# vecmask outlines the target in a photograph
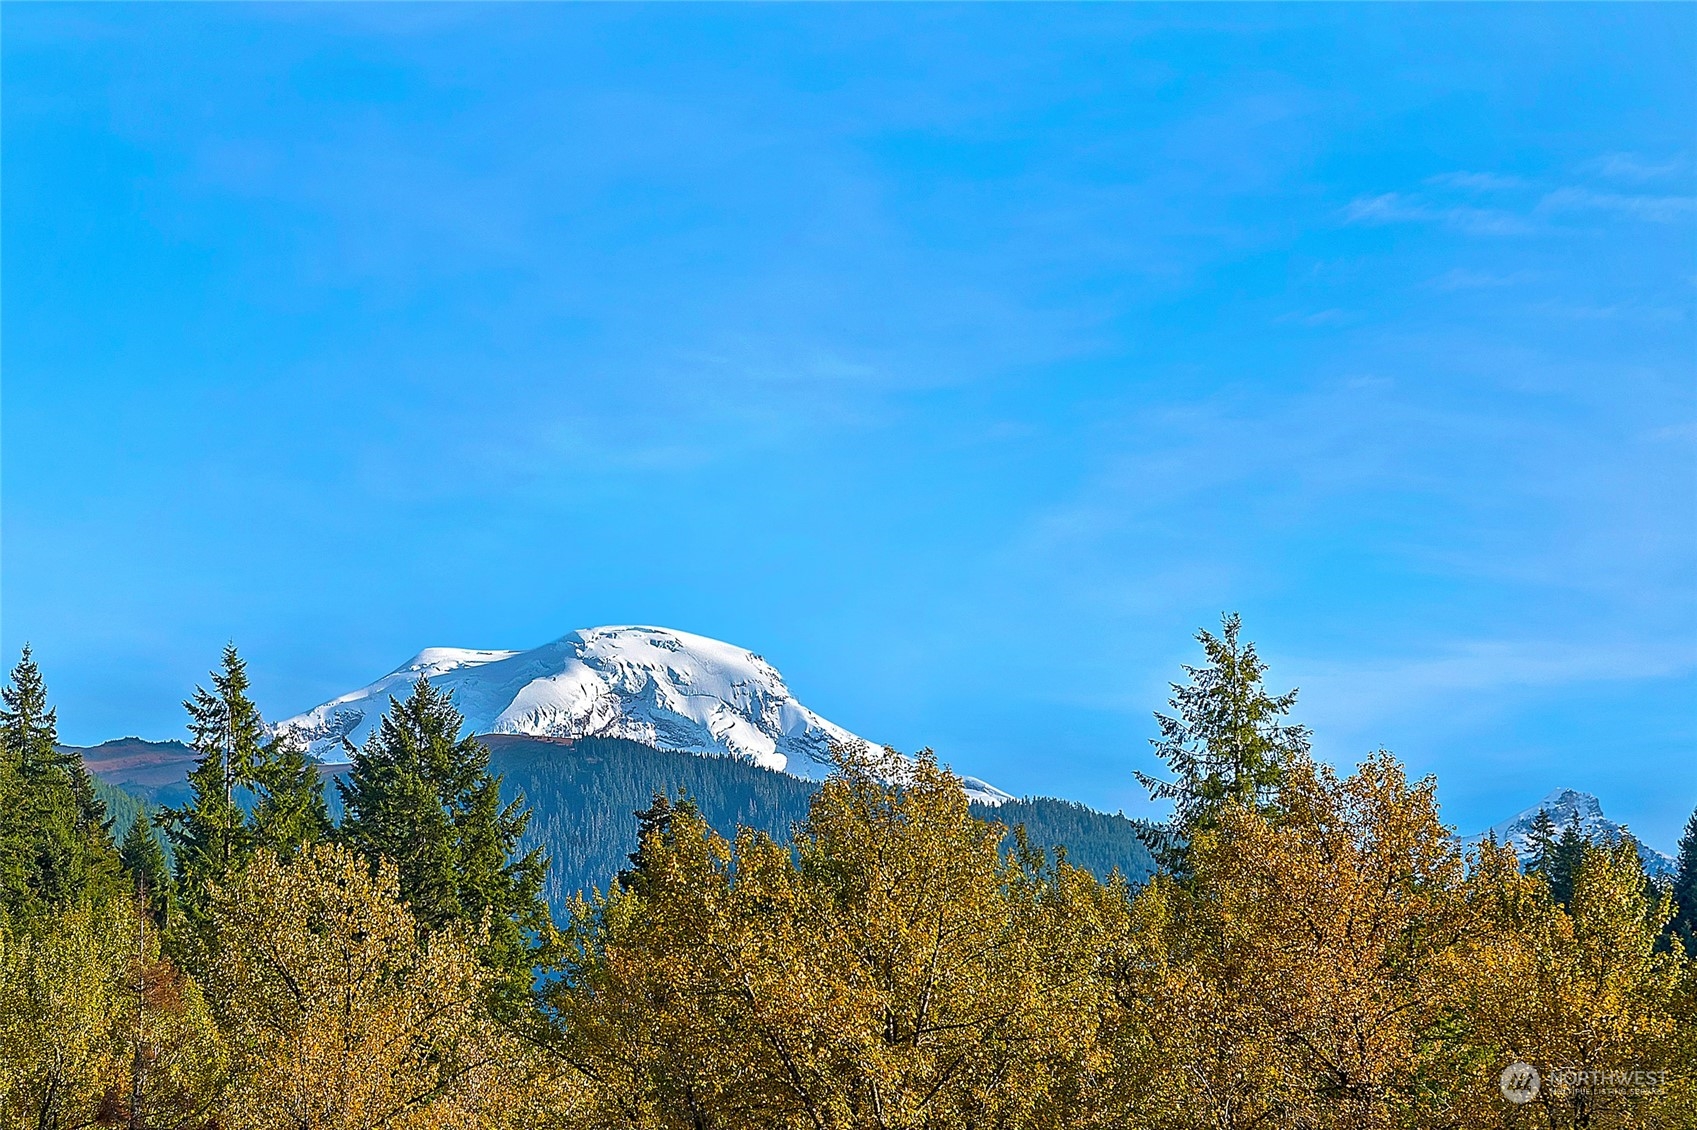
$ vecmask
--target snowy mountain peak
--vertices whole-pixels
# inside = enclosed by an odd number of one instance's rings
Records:
[[[1625,827],[1605,818],[1598,797],[1574,789],[1557,788],[1536,804],[1469,840],[1470,845],[1480,843],[1489,835],[1513,848],[1523,862],[1532,857],[1532,833],[1539,811],[1547,812],[1558,835],[1576,820],[1581,834],[1593,843],[1613,842],[1630,833]],[[1673,859],[1633,838],[1649,875],[1673,872],[1675,868]]]
[[[509,658],[520,653],[512,651],[486,651],[467,649],[438,647],[424,649],[395,672],[432,677],[460,668],[477,666]]]
[[[344,760],[343,740],[362,745],[394,696],[400,699],[421,675],[451,694],[469,732],[570,738],[600,736],[628,738],[663,749],[734,756],[803,778],[820,779],[828,771],[831,744],[871,746],[867,741],[811,711],[793,697],[778,672],[759,655],[721,641],[664,628],[626,625],[584,629],[525,652],[430,647],[373,683],[276,724],[275,733],[296,735],[321,760]],[[971,799],[998,804],[1009,795],[975,778],[964,779]]]

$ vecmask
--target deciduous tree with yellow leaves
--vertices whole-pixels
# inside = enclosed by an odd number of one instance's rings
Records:
[[[1537,1096],[1519,1114],[1539,1126],[1633,1130],[1697,1125],[1692,1105],[1691,961],[1659,944],[1671,908],[1667,896],[1649,894],[1635,844],[1625,839],[1618,843],[1587,846],[1580,855],[1566,906],[1557,903],[1542,875],[1522,873],[1508,848],[1487,844],[1468,888],[1478,913],[1455,971],[1468,1041],[1478,1051],[1471,1073],[1454,1088],[1462,1125],[1493,1125],[1506,1118],[1496,1081],[1503,1068],[1516,1061],[1533,1066],[1543,1077]]]
[[[1189,844],[1186,880],[1158,879],[1137,898],[1132,952],[1143,955],[1122,977],[1119,997],[1133,1019],[1141,1056],[1164,1069],[1128,1106],[1142,1125],[1182,1127],[1326,1127],[1361,1130],[1428,1124],[1442,1105],[1443,1081],[1453,1073],[1454,1047],[1443,1038],[1449,1022],[1448,957],[1462,941],[1467,921],[1462,854],[1437,816],[1431,781],[1410,785],[1394,760],[1381,752],[1345,780],[1303,756],[1286,759],[1274,804],[1225,804],[1216,811],[1217,827],[1198,829]]]
[[[488,1018],[481,1001],[491,973],[475,958],[479,939],[455,930],[438,930],[421,940],[419,925],[399,898],[394,866],[384,861],[374,873],[364,860],[339,846],[305,847],[292,866],[261,850],[233,883],[214,892],[209,902],[208,990],[231,1045],[232,1078],[219,1119],[227,1127],[363,1130],[379,1127],[490,1127],[517,1124],[534,1115],[525,1089],[532,1062],[520,1043]]]
[[[822,787],[792,849],[746,831],[734,844],[712,833],[687,804],[645,838],[632,884],[579,909],[567,977],[550,993],[567,1056],[595,1080],[613,1119],[630,1126],[950,1127],[1067,1125],[1086,1109],[1103,984],[1096,959],[1115,907],[1089,875],[1000,848],[1003,828],[972,818],[960,782],[926,754],[909,769],[889,755],[868,758],[839,751],[838,770]]]
[[[84,902],[35,923],[28,933],[0,927],[0,1127],[59,1130],[96,1125],[165,1128],[203,1126],[212,1112],[224,1064],[224,1044],[197,985],[161,954],[146,907],[124,899],[96,905]]]

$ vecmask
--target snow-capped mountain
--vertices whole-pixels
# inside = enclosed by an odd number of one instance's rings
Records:
[[[527,652],[429,648],[370,685],[276,724],[274,733],[293,735],[322,761],[345,761],[344,739],[358,746],[365,741],[394,697],[403,699],[419,676],[451,694],[469,732],[572,738],[594,736],[629,738],[661,749],[734,756],[806,779],[821,779],[830,768],[828,753],[832,743],[866,746],[873,744],[807,709],[793,697],[776,669],[755,653],[705,637],[656,627],[610,626],[575,631]],[[1011,797],[987,783],[970,777],[963,779],[971,799],[995,805]]]
[[[1470,846],[1483,842],[1487,835],[1493,835],[1498,842],[1510,844],[1523,862],[1531,858],[1533,825],[1540,811],[1548,812],[1558,836],[1576,817],[1581,834],[1594,843],[1613,842],[1630,833],[1624,826],[1609,820],[1603,815],[1599,800],[1591,794],[1563,788],[1552,792],[1540,802],[1467,841]],[[1646,871],[1649,875],[1672,874],[1676,869],[1676,863],[1671,857],[1650,847],[1633,837]]]

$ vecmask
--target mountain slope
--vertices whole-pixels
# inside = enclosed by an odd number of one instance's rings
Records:
[[[492,747],[491,769],[503,775],[503,797],[523,795],[534,811],[525,846],[543,846],[552,856],[547,894],[558,915],[575,893],[606,888],[637,846],[636,811],[647,808],[656,792],[688,794],[714,829],[731,838],[740,826],[765,831],[781,842],[789,837],[792,825],[804,819],[817,784],[753,765],[739,758],[663,751],[618,738],[589,738],[571,742],[496,734],[484,739]],[[1131,821],[1064,801],[1040,799],[972,806],[979,818],[1024,825],[1033,847],[1064,847],[1071,862],[1105,877],[1117,869],[1135,883],[1145,880],[1154,869]]]
[[[130,795],[143,798],[155,805],[172,805],[180,803],[188,796],[187,776],[196,759],[195,751],[179,740],[151,741],[135,737],[127,737],[107,741],[92,747],[60,746],[63,751],[79,753],[89,771],[99,779],[123,789]]]
[[[1677,868],[1672,858],[1632,837],[1626,827],[1609,820],[1603,814],[1599,800],[1594,795],[1560,787],[1538,803],[1466,841],[1470,846],[1483,842],[1486,836],[1494,836],[1498,843],[1508,843],[1524,863],[1533,854],[1531,839],[1534,821],[1540,811],[1548,811],[1558,835],[1576,818],[1582,835],[1593,843],[1615,842],[1624,834],[1636,845],[1647,875],[1671,875]]]
[[[753,652],[704,637],[657,627],[611,626],[580,630],[526,652],[430,648],[371,684],[276,724],[274,732],[298,737],[317,757],[330,762],[346,760],[343,742],[364,743],[393,696],[401,698],[420,676],[451,693],[470,733],[560,738],[617,737],[667,751],[725,755],[813,781],[827,774],[832,744],[867,746],[873,744],[811,711],[794,698],[776,669]],[[993,804],[1009,799],[1009,795],[975,778],[964,779],[973,800]]]
[[[637,845],[636,811],[647,808],[656,792],[689,795],[716,831],[733,838],[740,826],[765,831],[781,841],[788,838],[792,824],[805,818],[817,783],[760,767],[740,758],[660,750],[621,738],[554,739],[491,734],[483,739],[491,748],[490,770],[502,776],[502,800],[523,796],[534,812],[523,846],[541,846],[551,858],[545,893],[556,916],[563,918],[574,895],[606,889]],[[1032,846],[1065,848],[1071,862],[1105,878],[1116,869],[1137,884],[1154,870],[1131,821],[1066,801],[1040,798],[973,807],[980,818],[1025,826]],[[181,803],[194,753],[179,743],[122,739],[81,751],[121,836],[143,804]],[[325,781],[333,817],[341,819],[341,804],[333,780]],[[328,778],[347,767],[323,766]]]

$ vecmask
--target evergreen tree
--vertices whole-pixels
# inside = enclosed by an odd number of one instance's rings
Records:
[[[655,792],[650,807],[634,813],[638,823],[638,849],[627,856],[631,866],[619,872],[617,879],[621,888],[641,894],[646,886],[646,869],[650,866],[657,845],[664,843],[676,820],[682,818],[691,822],[700,819],[701,815],[695,804],[683,797],[675,806],[665,792]]]
[[[75,825],[78,832],[85,835],[106,822],[105,806],[95,794],[92,781],[77,754],[59,749],[56,728],[56,708],[48,708],[45,684],[27,643],[11,676],[11,685],[0,692],[4,705],[0,710],[0,744],[11,750],[24,781],[38,787],[49,781],[68,787],[75,805]]]
[[[460,737],[462,718],[447,696],[421,677],[405,702],[394,701],[363,749],[355,751],[347,778],[336,783],[345,807],[341,838],[377,866],[383,859],[395,864],[401,896],[426,931],[438,931],[457,923],[490,928],[485,960],[511,975],[508,988],[528,982],[535,936],[549,929],[550,917],[540,894],[547,864],[539,849],[520,855],[517,846],[531,814],[521,799],[503,806],[498,795],[501,778],[488,772],[489,749],[472,736]]]
[[[190,743],[200,756],[189,775],[190,799],[180,808],[165,808],[156,819],[172,843],[176,866],[178,894],[186,912],[197,918],[211,884],[223,883],[245,863],[253,848],[254,834],[241,803],[254,790],[256,769],[261,765],[264,730],[261,716],[249,697],[245,664],[232,643],[223,650],[222,671],[213,673],[213,690],[197,687],[192,698],[183,703],[189,715]]]
[[[144,899],[156,924],[161,928],[165,927],[170,917],[174,894],[168,861],[151,822],[147,820],[144,814],[132,822],[119,849],[120,860],[136,886],[138,897]]]
[[[1697,958],[1697,811],[1693,811],[1678,846],[1677,870],[1672,885],[1675,914],[1671,927],[1673,935],[1683,943],[1687,953]]]
[[[0,895],[6,908],[18,916],[31,917],[80,897],[104,898],[118,891],[119,867],[103,807],[78,756],[58,749],[55,709],[48,706],[45,683],[27,645],[6,686],[0,689]]]
[[[58,750],[56,727],[56,709],[48,706],[45,685],[38,666],[33,659],[31,646],[26,644],[5,688],[0,689],[0,740],[9,756],[25,779],[40,779],[52,771],[68,768],[74,758]]]
[[[34,842],[35,827],[29,807],[34,793],[27,785],[23,773],[24,755],[19,743],[13,739],[7,728],[0,730],[0,898],[4,909],[15,915],[23,913],[28,905],[35,903],[36,846]],[[23,662],[28,663],[30,656],[26,646]]]
[[[1577,813],[1573,813],[1556,843],[1550,865],[1545,875],[1553,902],[1565,905],[1572,900],[1575,877],[1590,845],[1582,830]]]
[[[4,743],[0,743],[0,912],[20,913],[31,898],[34,853],[31,841],[32,829],[25,810],[25,799],[29,794],[17,765]]]
[[[1182,871],[1185,845],[1196,831],[1216,826],[1221,809],[1231,804],[1264,810],[1270,806],[1288,760],[1307,754],[1311,738],[1307,728],[1281,722],[1296,703],[1297,690],[1271,696],[1263,687],[1264,665],[1251,642],[1240,641],[1241,617],[1234,613],[1222,617],[1222,632],[1218,637],[1203,629],[1196,634],[1208,661],[1205,667],[1184,666],[1188,684],[1171,683],[1173,715],[1155,714],[1161,737],[1153,741],[1156,753],[1174,775],[1172,780],[1160,780],[1139,772],[1135,775],[1155,799],[1174,803],[1173,821],[1150,844],[1166,868]]]
[[[1541,807],[1534,819],[1529,838],[1529,857],[1524,863],[1525,873],[1540,875],[1548,879],[1555,862],[1557,839],[1555,824],[1547,809]]]
[[[297,742],[281,738],[267,746],[253,774],[261,792],[252,816],[256,844],[270,849],[285,861],[292,858],[303,846],[328,839],[333,829],[317,764]]]

